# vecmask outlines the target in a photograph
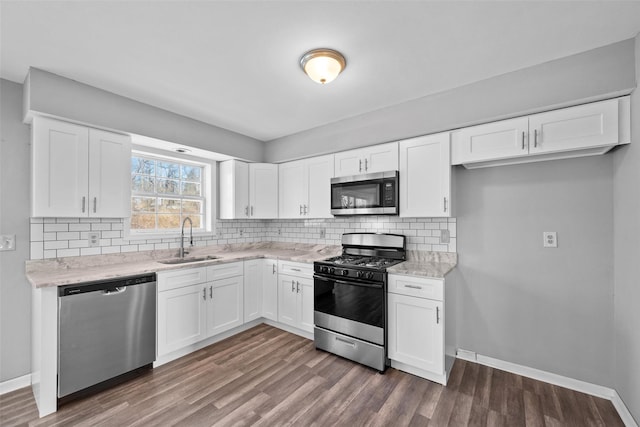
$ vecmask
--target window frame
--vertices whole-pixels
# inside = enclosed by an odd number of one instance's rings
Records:
[[[149,147],[137,147],[132,147],[130,162],[135,156],[160,161],[170,161],[181,164],[193,165],[202,167],[201,182],[201,197],[186,196],[157,193],[137,193],[131,188],[129,203],[133,202],[133,197],[141,196],[175,198],[187,200],[203,200],[202,228],[193,231],[193,235],[204,236],[210,236],[215,235],[214,223],[215,211],[215,179],[216,163],[208,159],[176,153],[168,153],[162,150],[156,150]],[[124,240],[166,239],[180,237],[181,228],[175,228],[163,230],[159,229],[131,229],[131,222],[132,214],[124,222]],[[129,164],[129,186],[133,185],[131,179],[133,175]]]

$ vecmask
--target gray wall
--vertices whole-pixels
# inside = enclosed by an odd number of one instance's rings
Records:
[[[28,83],[28,103],[31,110],[88,124],[141,135],[186,145],[253,161],[261,161],[263,157],[264,145],[261,141],[155,107],[53,74],[39,69],[31,68]]]
[[[30,361],[31,335],[30,331],[31,313],[31,286],[25,279],[24,266],[29,254],[29,198],[30,164],[29,160],[30,138],[29,127],[22,123],[22,85],[0,79],[0,199],[0,234],[16,234],[16,251],[0,252],[0,382],[19,377],[30,373]]]
[[[639,188],[640,178],[640,95],[637,89],[631,96],[632,126],[632,143],[616,152],[614,158],[615,171],[614,178],[614,226],[615,244],[614,248],[615,262],[615,297],[614,301],[615,325],[615,388],[635,418],[636,422],[640,424],[640,332],[638,328],[640,324],[640,196]],[[636,78],[640,81],[640,34],[636,39]]]
[[[594,157],[474,170],[455,169],[457,182],[455,195],[458,239],[458,347],[484,355],[605,386],[613,387],[613,193],[613,156]],[[543,248],[543,231],[557,231],[559,248]]]
[[[633,54],[634,39],[621,42],[485,80],[437,94],[340,121],[268,142],[265,151],[265,161],[275,162],[333,152],[447,130],[482,122],[521,115],[555,106],[561,106],[600,99],[614,95],[628,93],[635,85]]]

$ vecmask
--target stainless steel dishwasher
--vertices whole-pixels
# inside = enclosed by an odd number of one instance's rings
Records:
[[[60,287],[58,295],[58,392],[59,404],[61,398],[85,391],[90,387],[98,385],[142,367],[148,367],[155,360],[156,344],[156,273]]]

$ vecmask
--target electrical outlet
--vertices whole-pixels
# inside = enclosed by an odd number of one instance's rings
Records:
[[[242,237],[244,233],[244,230],[243,229],[239,229],[239,235]]]
[[[319,234],[321,239],[327,238],[326,237],[326,228],[321,228]]]
[[[0,235],[0,251],[11,251],[15,250],[15,241],[16,237],[15,234],[13,235]]]
[[[88,243],[89,247],[98,247],[100,244],[100,232],[89,232],[88,235]]]
[[[549,232],[543,232],[543,247],[548,248],[557,248],[558,246],[557,236],[557,232],[547,231]]]
[[[450,243],[450,233],[448,229],[444,229],[440,230],[440,243],[442,244],[446,244]]]
[[[278,228],[278,235],[281,235],[282,233],[282,229],[280,228]]]

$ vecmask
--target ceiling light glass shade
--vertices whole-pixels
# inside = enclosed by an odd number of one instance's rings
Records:
[[[346,66],[346,61],[343,55],[334,50],[322,48],[324,49],[315,49],[308,52],[300,58],[300,64],[305,73],[313,80],[321,84],[325,84],[334,80],[342,71]]]

